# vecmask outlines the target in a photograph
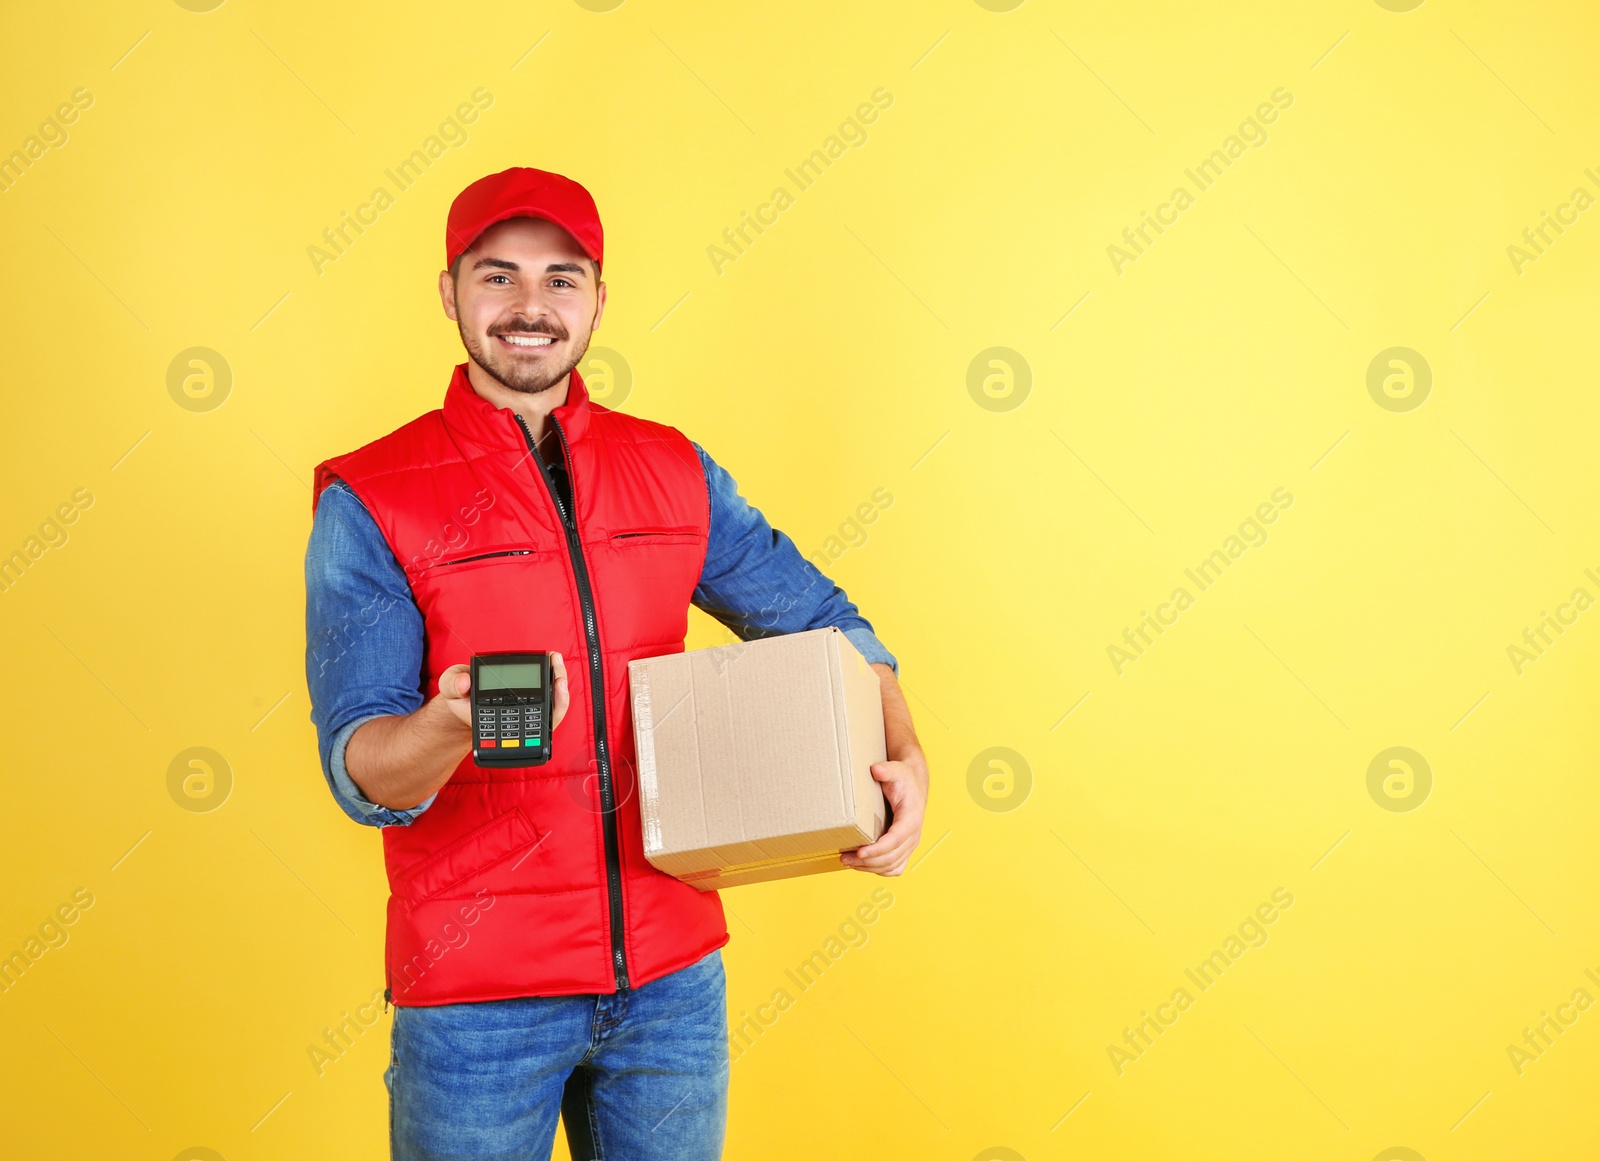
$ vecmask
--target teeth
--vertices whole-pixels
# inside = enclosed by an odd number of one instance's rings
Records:
[[[554,341],[551,337],[533,336],[517,336],[508,334],[500,336],[513,345],[529,347],[550,345]]]

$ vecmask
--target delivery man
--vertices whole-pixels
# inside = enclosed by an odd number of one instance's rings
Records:
[[[722,1154],[729,1063],[722,948],[729,938],[720,899],[654,869],[645,859],[636,793],[627,661],[682,650],[691,603],[748,639],[837,625],[880,675],[889,760],[871,767],[893,812],[881,839],[840,857],[847,868],[898,876],[919,842],[929,777],[890,655],[854,604],[740,496],[732,477],[675,428],[616,412],[593,402],[577,369],[604,312],[603,234],[595,202],[580,184],[552,172],[516,167],[473,182],[450,207],[439,294],[469,356],[451,375],[441,407],[317,469],[307,558],[307,674],[324,773],[340,805],[354,821],[381,827],[389,885],[385,970],[394,1016],[389,1069],[392,1153],[403,1161],[549,1157],[560,1110],[575,1158],[710,1159]],[[555,677],[553,758],[545,765],[491,771],[470,760],[468,663],[475,652],[551,651]]]

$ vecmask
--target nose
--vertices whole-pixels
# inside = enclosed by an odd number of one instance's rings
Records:
[[[514,324],[520,328],[540,330],[555,334],[561,333],[561,328],[552,313],[547,310],[539,299],[535,290],[521,293],[516,303],[512,304],[511,311]]]

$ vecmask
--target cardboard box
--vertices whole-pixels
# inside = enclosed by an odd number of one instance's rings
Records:
[[[830,627],[629,662],[645,854],[653,866],[702,890],[843,869],[837,855],[876,840],[886,828],[887,805],[869,766],[886,758],[879,676],[838,628]]]

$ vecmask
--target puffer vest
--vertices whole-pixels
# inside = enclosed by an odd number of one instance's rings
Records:
[[[363,501],[404,570],[427,631],[421,691],[432,698],[442,671],[481,652],[560,651],[566,662],[572,704],[552,736],[553,758],[543,766],[501,770],[481,769],[468,754],[413,824],[382,829],[388,880],[386,975],[393,1004],[419,1006],[526,996],[607,993],[645,984],[721,948],[729,938],[720,899],[655,870],[643,856],[627,661],[683,650],[689,604],[705,559],[710,497],[691,441],[675,428],[618,413],[592,401],[578,372],[573,370],[566,402],[551,412],[569,471],[573,510],[567,514],[520,418],[475,393],[462,363],[456,367],[442,407],[359,449],[317,465],[313,502],[336,476]]]

